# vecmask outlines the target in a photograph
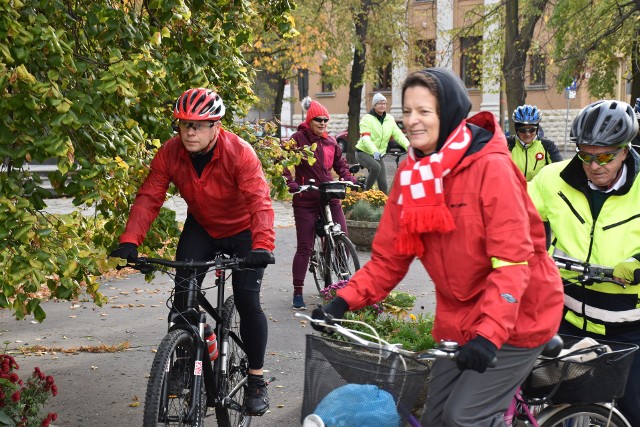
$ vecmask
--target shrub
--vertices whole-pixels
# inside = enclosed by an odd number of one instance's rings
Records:
[[[367,201],[363,200],[358,200],[352,208],[345,214],[346,218],[352,220],[356,221],[379,222],[383,211],[383,207],[377,207],[370,205]]]
[[[382,192],[378,190],[369,190],[362,192],[349,192],[346,197],[342,202],[343,209],[345,213],[346,218],[351,220],[376,222],[380,219],[385,204],[387,200],[387,196]]]
[[[15,371],[19,369],[19,365],[12,356],[4,354],[0,356],[0,426],[36,427],[46,427],[58,418],[56,413],[49,413],[43,418],[40,414],[42,408],[47,401],[50,395],[57,396],[57,387],[52,376],[47,376],[37,367],[25,384]]]

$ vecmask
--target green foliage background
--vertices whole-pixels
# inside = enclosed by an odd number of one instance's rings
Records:
[[[105,255],[123,229],[135,192],[146,175],[149,161],[160,144],[171,136],[171,104],[186,88],[202,86],[216,89],[224,99],[227,110],[225,127],[233,127],[233,116],[242,117],[256,100],[252,90],[252,74],[240,49],[252,40],[253,31],[277,31],[285,34],[294,31],[288,13],[292,6],[287,0],[253,1],[221,0],[71,1],[49,0],[0,0],[0,161],[0,267],[0,307],[14,310],[17,319],[31,313],[41,322],[45,316],[37,290],[46,282],[53,296],[70,300],[86,292],[99,304],[105,301],[98,289],[97,278],[108,266]],[[63,218],[45,214],[47,192],[40,187],[40,179],[24,168],[26,162],[54,159],[58,170],[49,176],[56,192],[73,197],[73,204],[94,207],[94,216],[88,217],[75,214]],[[281,153],[276,138],[258,138],[245,127],[242,134],[255,146],[269,178],[278,177],[284,167],[296,160],[275,161]],[[153,254],[179,233],[174,214],[164,208],[148,235],[141,252]],[[285,192],[282,180],[274,179],[274,194]],[[260,17],[261,28],[255,28],[256,17]]]

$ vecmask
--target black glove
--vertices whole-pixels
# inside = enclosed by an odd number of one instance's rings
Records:
[[[275,264],[275,258],[272,252],[265,249],[253,249],[246,255],[244,263],[246,267],[261,268],[265,268],[269,264]]]
[[[339,319],[343,318],[344,314],[349,309],[347,302],[338,296],[324,306],[318,305],[312,312],[311,316],[313,319],[322,320],[330,325],[335,318]],[[312,327],[317,331],[324,332],[328,332],[323,326],[312,323]]]
[[[138,259],[137,245],[133,243],[125,242],[126,243],[121,243],[118,247],[109,254],[109,257],[126,259],[129,262],[134,262]]]
[[[482,373],[490,366],[494,365],[497,351],[497,347],[490,341],[479,335],[460,348],[457,358],[456,357],[457,366],[461,371],[469,369]]]

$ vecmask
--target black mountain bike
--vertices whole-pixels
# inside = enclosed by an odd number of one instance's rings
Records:
[[[348,280],[360,268],[360,264],[355,246],[349,239],[340,225],[334,222],[329,204],[332,199],[345,199],[347,187],[358,190],[362,187],[347,181],[327,181],[316,186],[312,179],[310,185],[303,185],[298,192],[313,191],[318,191],[321,197],[322,209],[321,214],[316,224],[316,234],[312,253],[309,265],[309,270],[312,274],[318,291],[342,280]]]
[[[132,267],[146,273],[161,266],[172,268],[187,268],[189,272],[187,288],[187,309],[173,317],[169,325],[169,330],[159,346],[151,368],[146,394],[143,426],[203,426],[208,407],[214,408],[218,427],[245,427],[250,425],[251,417],[245,413],[243,406],[244,397],[247,391],[248,360],[239,330],[239,316],[235,308],[233,295],[224,298],[225,283],[234,271],[242,268],[243,259],[221,255],[209,261],[178,261],[150,258],[140,258]],[[215,271],[215,286],[217,290],[217,303],[215,307],[205,298],[205,292],[197,288],[197,276],[211,270]],[[211,362],[204,337],[204,330],[207,322],[213,327],[218,341],[219,357]],[[171,276],[176,276],[173,272],[162,270]],[[268,382],[275,380],[271,377]]]

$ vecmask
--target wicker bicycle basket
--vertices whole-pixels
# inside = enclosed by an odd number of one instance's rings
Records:
[[[333,391],[348,384],[374,385],[376,390],[382,390],[392,396],[401,425],[405,425],[427,379],[430,369],[430,364],[416,361],[385,350],[370,349],[359,345],[307,334],[306,341],[305,376],[301,423],[307,415],[314,413],[325,397]],[[352,425],[355,412],[362,409],[369,399],[367,395],[362,395],[346,401],[341,400],[339,412],[343,414],[345,425]]]
[[[632,344],[608,341],[598,339],[598,345],[578,351],[570,352],[556,358],[541,359],[522,385],[523,396],[527,399],[544,399],[556,404],[566,403],[571,404],[584,404],[602,402],[608,402],[615,398],[619,398],[624,395],[628,374],[637,346]],[[565,349],[570,348],[583,338],[563,335]],[[579,357],[589,352],[590,357]]]

